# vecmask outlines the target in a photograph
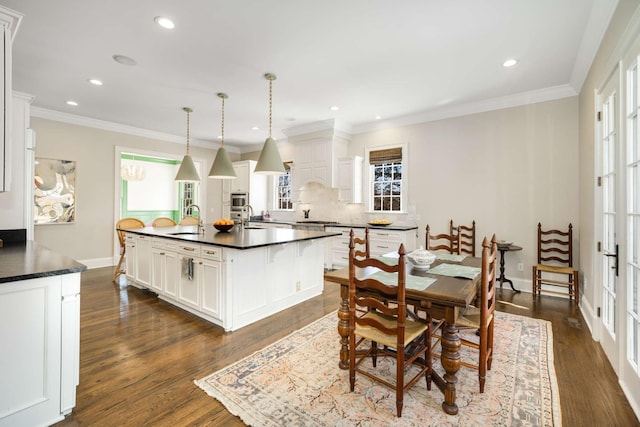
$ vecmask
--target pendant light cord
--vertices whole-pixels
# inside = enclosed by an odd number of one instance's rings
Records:
[[[187,140],[187,145],[186,154],[189,155],[190,153],[190,116],[191,108],[186,107],[182,109],[187,113],[187,130],[186,134]]]
[[[272,136],[272,86],[273,78],[269,78],[269,138],[273,137]]]
[[[221,131],[221,147],[224,147],[224,127],[225,117],[224,113],[225,109],[225,96],[221,96],[222,102],[222,112]]]

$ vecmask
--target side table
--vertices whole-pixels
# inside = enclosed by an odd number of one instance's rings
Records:
[[[500,274],[497,279],[500,283],[500,288],[502,288],[503,283],[507,282],[516,293],[520,293],[521,291],[514,288],[512,280],[506,278],[504,274],[505,268],[504,266],[505,262],[505,252],[516,251],[522,250],[524,248],[512,244],[506,245],[502,245],[498,244],[498,248],[497,248],[500,253]]]

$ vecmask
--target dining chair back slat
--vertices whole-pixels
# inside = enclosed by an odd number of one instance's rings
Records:
[[[460,234],[458,230],[454,233],[431,234],[430,224],[426,226],[425,244],[425,248],[430,251],[445,251],[451,254],[460,254],[460,250],[461,246],[460,241]]]
[[[449,227],[451,236],[454,236],[454,243],[457,243],[457,239],[455,239],[456,234],[459,234],[460,239],[459,240],[459,254],[467,254],[475,258],[476,250],[476,225],[475,220],[473,220],[471,226],[461,225],[455,226],[452,219],[450,221]]]

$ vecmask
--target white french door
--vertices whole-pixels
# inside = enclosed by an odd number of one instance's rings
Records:
[[[597,147],[598,151],[600,177],[599,181],[600,195],[599,200],[600,222],[600,234],[598,238],[598,275],[602,285],[600,299],[601,306],[600,327],[600,342],[610,361],[615,371],[618,372],[619,349],[619,306],[618,289],[619,267],[619,245],[617,241],[621,198],[618,192],[620,176],[618,172],[619,158],[620,97],[618,91],[620,79],[617,68],[611,76],[602,90],[599,94],[600,114],[600,129]]]

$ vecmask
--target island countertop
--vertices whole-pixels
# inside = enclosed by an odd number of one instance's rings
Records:
[[[0,248],[0,283],[13,282],[23,280],[81,272],[87,269],[86,266],[66,256],[49,249],[32,241],[27,241],[26,243],[12,244]]]
[[[248,249],[281,244],[314,239],[331,237],[340,235],[340,233],[332,232],[311,231],[273,228],[241,228],[237,226],[227,232],[219,232],[211,225],[206,225],[203,233],[197,234],[197,226],[150,227],[124,230],[128,233],[179,240],[195,243],[199,243],[236,249]]]

